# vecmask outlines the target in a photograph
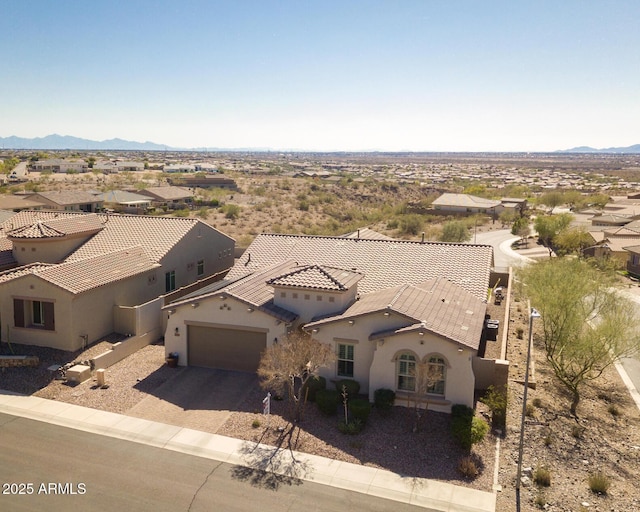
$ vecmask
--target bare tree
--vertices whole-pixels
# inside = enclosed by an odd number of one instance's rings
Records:
[[[412,431],[417,432],[419,431],[426,415],[430,400],[430,392],[435,385],[443,379],[442,367],[429,361],[425,362],[417,361],[410,372],[415,378],[415,391],[408,395],[408,405],[413,408],[413,420]],[[424,409],[420,407],[424,403]]]
[[[267,348],[263,354],[258,369],[258,374],[262,381],[261,386],[266,389],[270,389],[287,396],[290,402],[292,419],[295,423],[301,421],[303,408],[305,399],[304,394],[308,380],[315,375],[320,368],[328,366],[335,358],[335,354],[330,346],[314,339],[309,335],[300,331],[289,333],[285,339],[278,342]]]

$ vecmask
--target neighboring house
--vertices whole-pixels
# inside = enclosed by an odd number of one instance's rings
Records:
[[[111,208],[117,211],[122,211],[126,213],[143,213],[150,207],[152,201],[150,197],[132,192],[120,190],[113,190],[100,194],[96,194],[96,197],[102,201],[105,207]]]
[[[447,412],[454,403],[473,405],[475,380],[472,364],[478,353],[483,332],[493,252],[491,246],[417,242],[379,239],[261,234],[257,236],[223,281],[208,286],[166,305],[167,319],[165,351],[180,353],[180,364],[250,371],[256,370],[263,350],[296,329],[303,328],[315,338],[332,346],[339,357],[334,366],[321,372],[327,379],[354,378],[360,382],[362,391],[372,399],[375,389],[386,387],[396,390],[400,404],[412,390],[412,372],[418,362],[437,366],[441,378],[430,390],[430,406]]]
[[[185,188],[174,186],[162,186],[160,187],[152,187],[144,189],[138,192],[145,196],[150,197],[154,206],[167,206],[172,204],[187,203],[193,202],[193,192]]]
[[[501,201],[487,199],[466,194],[445,193],[432,202],[432,206],[435,210],[448,213],[459,214],[483,214],[498,215],[504,210]]]
[[[196,172],[196,166],[191,164],[169,164],[164,166],[163,171],[167,173],[192,173]]]
[[[88,163],[83,160],[48,159],[32,162],[29,169],[38,172],[48,171],[57,173],[74,172],[78,172],[83,173],[89,171]]]
[[[52,347],[64,350],[75,350],[113,332],[127,333],[128,324],[124,320],[132,308],[179,288],[190,285],[227,271],[233,263],[234,240],[199,220],[182,218],[86,214],[46,211],[17,213],[0,225],[0,265],[10,269],[0,273],[0,305],[1,341]],[[148,324],[161,324],[160,312],[157,308],[156,317],[143,319]]]
[[[169,184],[190,187],[197,187],[204,188],[215,187],[234,190],[237,189],[237,183],[233,179],[220,175],[208,175],[201,177],[188,177],[168,178]]]
[[[50,210],[77,211],[86,212],[96,212],[102,209],[103,203],[97,196],[89,192],[81,191],[75,191],[71,190],[57,192],[53,191],[49,192],[41,192],[28,195],[26,199],[37,202],[44,205],[44,207]]]
[[[640,244],[638,245],[625,246],[624,248],[627,253],[626,269],[629,273],[635,277],[640,277]]]
[[[27,199],[26,195],[20,195],[0,194],[0,210],[11,211],[16,212],[24,210],[36,210],[45,207],[45,203],[35,200]]]
[[[522,215],[527,210],[528,204],[526,199],[514,198],[503,198],[500,200],[492,200],[467,194],[445,193],[432,202],[432,208],[442,213],[461,214],[486,214],[494,216],[498,215],[504,211],[511,211]]]

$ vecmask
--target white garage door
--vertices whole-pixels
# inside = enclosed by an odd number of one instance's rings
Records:
[[[188,365],[252,372],[256,371],[260,360],[261,354],[266,347],[266,333],[246,330],[212,327],[197,326],[189,325],[188,330]]]

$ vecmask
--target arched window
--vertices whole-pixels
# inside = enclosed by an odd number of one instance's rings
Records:
[[[416,359],[414,355],[410,353],[402,353],[397,358],[397,389],[404,391],[415,391],[416,379]]]
[[[428,360],[428,373],[430,377],[430,385],[428,388],[427,392],[432,394],[445,395],[446,368],[446,363],[442,357],[436,356],[431,356]]]

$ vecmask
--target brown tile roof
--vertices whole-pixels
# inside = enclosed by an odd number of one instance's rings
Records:
[[[80,293],[112,283],[120,281],[161,266],[152,261],[142,248],[137,246],[83,260],[44,266],[33,273],[42,279],[54,285],[73,293]]]
[[[308,288],[325,290],[344,291],[350,288],[363,277],[361,273],[351,271],[332,267],[313,265],[299,267],[291,272],[278,276],[268,281],[269,285],[302,288]]]
[[[44,198],[59,205],[71,205],[102,202],[96,196],[88,192],[75,190],[77,191],[64,191],[40,192],[27,197],[28,200],[37,201],[39,197]]]
[[[408,329],[424,329],[474,349],[478,348],[482,330],[484,326],[484,317],[486,310],[486,303],[466,291],[459,286],[443,278],[437,278],[415,285],[403,285],[378,292],[363,295],[342,314],[329,317],[306,324],[307,329],[334,322],[378,312],[386,312],[398,314],[407,318],[407,325],[401,328],[372,334],[369,339],[376,339],[404,332]]]
[[[164,200],[176,200],[186,198],[193,197],[193,193],[188,189],[175,186],[165,186],[163,187],[149,187],[139,192],[141,194]]]
[[[224,284],[222,282],[214,283],[176,301],[164,308],[168,308],[183,304],[193,303],[208,297],[215,296],[232,297],[244,303],[252,308],[257,309],[271,315],[284,322],[292,322],[297,318],[296,314],[275,305],[273,288],[266,283],[275,277],[291,271],[297,265],[292,261],[286,261],[257,271],[251,274],[243,276],[234,280],[225,279]]]
[[[67,257],[66,261],[75,261],[114,252],[123,248],[141,245],[154,261],[160,261],[175,245],[180,239],[193,230],[214,230],[214,228],[203,223],[199,219],[187,218],[140,216],[134,215],[109,215],[54,211],[23,211],[16,214],[0,226],[0,238],[5,232],[26,226],[30,226],[39,221],[69,233],[100,227],[104,228],[94,235],[73,253]],[[53,223],[54,218],[57,222]]]
[[[17,264],[13,256],[13,245],[11,241],[6,238],[0,237],[0,267],[4,267]]]
[[[389,236],[383,234],[369,228],[362,228],[358,230],[344,235],[342,237],[349,238],[376,239],[381,240],[392,240],[393,238]]]
[[[31,264],[0,272],[0,283],[1,283],[24,276],[30,274],[36,274],[40,271],[50,267],[55,266],[52,264],[33,263],[35,264]]]
[[[22,226],[7,232],[6,237],[26,239],[63,237],[68,235],[84,233],[94,233],[104,228],[104,219],[94,214],[87,214],[80,216],[66,217],[56,218],[48,220],[37,220],[34,224]]]
[[[431,278],[444,277],[457,284],[482,300],[486,300],[490,271],[493,261],[493,248],[486,245],[456,244],[391,240],[375,240],[297,235],[263,234],[257,236],[228,274],[229,279],[237,278],[259,269],[290,259],[302,264],[329,265],[353,270],[364,275],[358,286],[361,293],[370,293],[403,284],[422,282]]]

